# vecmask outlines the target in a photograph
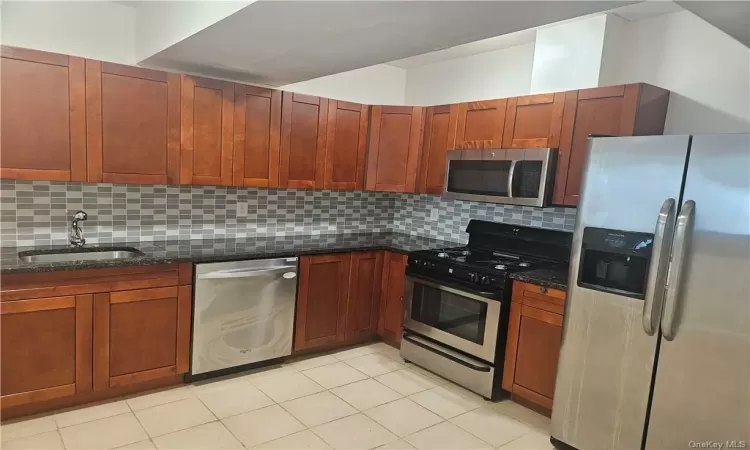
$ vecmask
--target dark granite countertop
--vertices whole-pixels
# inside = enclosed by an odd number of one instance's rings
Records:
[[[49,263],[24,263],[19,260],[18,253],[26,251],[62,250],[71,248],[64,246],[4,247],[0,248],[0,274],[118,267],[185,262],[212,262],[344,252],[374,250],[386,250],[404,253],[419,250],[458,246],[459,243],[397,233],[358,233],[353,234],[301,235],[276,236],[230,239],[122,242],[86,245],[84,249],[93,249],[105,247],[132,247],[140,251],[144,255],[131,258],[111,260],[70,261]]]
[[[566,265],[562,266],[555,266],[553,267],[513,273],[509,277],[513,279],[551,288],[563,290],[563,291],[567,290],[568,282],[568,273],[569,267]]]

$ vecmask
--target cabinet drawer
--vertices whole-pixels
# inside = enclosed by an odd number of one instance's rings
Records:
[[[520,303],[524,305],[540,309],[557,314],[563,314],[565,302],[566,292],[559,290],[524,282],[514,281],[512,295],[512,301]]]

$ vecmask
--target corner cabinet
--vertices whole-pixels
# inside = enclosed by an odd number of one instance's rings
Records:
[[[547,415],[551,415],[562,332],[565,292],[524,282],[514,281],[505,357],[502,388],[511,393],[512,399]]]
[[[367,175],[365,189],[370,190],[392,192],[415,192],[424,112],[422,107],[392,106],[372,106],[369,148],[369,155],[367,161]]]
[[[86,181],[86,111],[85,60],[77,57],[3,46],[0,50],[0,121],[0,146],[2,153],[0,160],[0,176],[4,179],[68,181]]]
[[[380,318],[378,326],[378,335],[382,337],[384,341],[394,344],[399,344],[401,340],[403,328],[404,304],[404,290],[406,278],[407,255],[389,252],[385,252],[382,283]]]
[[[458,105],[440,105],[426,108],[424,132],[421,154],[421,161],[416,191],[420,193],[435,194],[442,194],[445,180],[447,150],[452,150],[455,146]]]
[[[328,99],[295,93],[285,92],[283,94],[279,175],[279,186],[283,188],[293,188],[322,189],[324,184],[325,168],[326,131],[328,112]]]

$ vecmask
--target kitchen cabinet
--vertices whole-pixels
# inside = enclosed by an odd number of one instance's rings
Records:
[[[588,151],[588,136],[593,135],[627,136],[638,135],[657,135],[663,133],[669,99],[669,91],[647,84],[634,84],[587,89],[565,93],[565,102],[553,196],[553,203],[558,205],[577,206],[580,195],[581,180]]]
[[[157,288],[119,291],[94,294],[94,389],[98,390],[128,385],[187,372],[189,368],[189,351],[190,339],[191,291],[189,286],[172,286]]]
[[[513,286],[502,386],[504,390],[509,391],[513,400],[535,409],[549,416],[552,408],[557,368],[562,335],[562,328],[565,298],[565,292],[524,282],[514,281]]]
[[[326,133],[325,168],[324,188],[335,190],[362,190],[364,186],[365,155],[367,143],[368,121],[368,106],[349,102],[329,100],[328,117]]]
[[[384,258],[381,299],[380,317],[378,327],[378,335],[382,337],[385,341],[396,344],[400,343],[401,339],[403,323],[404,295],[404,290],[406,278],[405,272],[407,263],[407,255],[389,252],[386,252]]]
[[[181,145],[180,184],[209,185],[231,185],[233,180],[233,122],[234,84],[229,82],[191,76],[182,76],[181,119]]]
[[[381,279],[383,272],[383,252],[374,251],[372,252],[360,252],[351,254],[351,264],[349,280],[349,295],[346,319],[346,340],[376,336],[377,331],[380,303]]]
[[[455,148],[461,149],[501,148],[507,107],[507,99],[497,99],[458,104]]]
[[[282,121],[281,130],[279,186],[285,188],[293,188],[320,189],[324,187],[325,165],[326,128],[328,113],[328,99],[284,91],[282,98]]]
[[[442,194],[445,182],[446,162],[447,151],[455,148],[457,118],[459,105],[440,105],[426,108],[424,132],[421,154],[421,161],[416,192],[432,194]]]
[[[88,294],[38,298],[0,303],[2,364],[0,368],[1,399],[3,408],[44,401],[90,391],[92,387],[91,359],[92,339],[92,316],[91,312],[92,296]]]
[[[0,162],[0,177],[5,179],[69,181],[86,181],[86,95],[84,58],[3,46],[0,49],[0,110],[1,129],[0,144],[2,155]]]
[[[415,192],[424,108],[419,107],[397,106],[372,106],[371,123],[366,183],[365,188],[369,190],[393,192]]]
[[[565,93],[552,93],[509,98],[507,104],[503,138],[503,148],[558,148],[562,124]]]
[[[88,182],[120,183],[175,184],[179,183],[180,167],[180,75],[143,68],[86,60],[86,131]]]
[[[295,343],[294,347],[296,351],[344,341],[346,334],[346,324],[347,304],[349,293],[349,277],[351,262],[351,254],[343,253],[341,254],[306,256],[300,257],[295,334]]]
[[[239,84],[235,84],[234,111],[234,148],[233,185],[251,187],[279,187],[279,169],[282,96],[281,91]]]

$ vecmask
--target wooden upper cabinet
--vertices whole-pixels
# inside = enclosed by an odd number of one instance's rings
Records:
[[[282,105],[281,100],[282,95],[280,91],[239,84],[235,84],[234,113],[234,177],[233,184],[237,186],[260,187],[279,187],[279,153]]]
[[[172,286],[156,288],[94,294],[94,389],[99,390],[128,385],[187,372],[189,368],[189,354],[191,318],[191,286]]]
[[[0,177],[8,179],[69,181],[86,181],[85,64],[83,59],[70,56],[9,47],[0,47],[0,121],[0,149]]]
[[[304,256],[300,258],[300,275],[298,289],[295,334],[295,351],[343,341],[346,336],[346,322],[351,254],[336,254],[330,255]]]
[[[372,106],[371,123],[367,169],[366,189],[370,190],[394,192],[415,192],[424,110],[420,107],[396,106]]]
[[[365,155],[367,143],[368,119],[368,106],[349,102],[329,100],[325,161],[325,171],[324,188],[338,190],[360,190],[364,188]]]
[[[1,398],[3,409],[92,391],[92,296],[87,294],[0,302],[0,343],[1,347],[0,382]]]
[[[565,103],[553,199],[553,204],[576,206],[580,197],[581,180],[588,151],[588,136],[593,135],[627,136],[638,135],[657,135],[663,133],[669,99],[669,91],[653,86],[641,83],[572,91],[565,93]]]
[[[565,93],[552,93],[509,98],[507,105],[502,146],[506,148],[558,148],[562,124]]]
[[[454,147],[460,149],[473,148],[501,148],[506,114],[507,99],[491,100],[472,102],[458,104],[456,138]]]
[[[323,188],[325,171],[325,151],[326,127],[328,112],[328,99],[284,91],[283,95],[280,160],[279,186],[286,188]]]
[[[233,123],[234,83],[191,76],[182,76],[181,121],[181,159],[180,184],[221,185],[232,185],[232,170],[234,135]]]
[[[407,256],[402,254],[386,252],[384,256],[380,316],[378,327],[378,334],[388,341],[393,342],[400,342],[401,338],[404,312],[403,307],[403,300],[406,277]]]
[[[422,143],[421,160],[417,188],[418,193],[441,194],[444,188],[447,151],[455,148],[457,118],[459,105],[440,105],[426,108],[424,135]]]
[[[86,60],[86,109],[88,180],[92,182],[160,184],[175,184],[179,183],[180,127],[180,75],[167,73],[148,69]]]
[[[383,252],[376,251],[374,252],[360,252],[351,254],[351,266],[349,280],[349,296],[347,312],[346,339],[362,338],[376,335],[377,331],[380,303],[381,280],[383,269]]]

